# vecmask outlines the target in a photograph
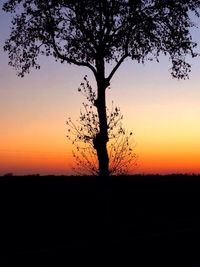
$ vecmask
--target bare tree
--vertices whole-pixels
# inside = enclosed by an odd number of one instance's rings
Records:
[[[100,126],[99,119],[94,103],[96,98],[96,94],[89,82],[87,76],[84,77],[84,81],[77,90],[82,93],[87,100],[87,103],[83,103],[83,110],[81,110],[79,119],[75,122],[70,118],[66,122],[68,126],[68,133],[67,137],[73,145],[73,156],[75,163],[74,171],[78,174],[84,175],[88,174],[93,175],[99,175],[98,160],[95,145]],[[137,157],[134,151],[132,136],[132,132],[129,133],[124,129],[122,124],[123,116],[119,108],[115,106],[113,102],[110,111],[107,107],[108,136],[109,140],[107,147],[108,147],[109,163],[109,175],[118,175],[127,174],[136,167]]]
[[[99,172],[100,176],[105,176],[109,175],[109,157],[107,149],[108,135],[108,126],[106,110],[106,90],[110,84],[112,77],[126,58],[130,58],[139,63],[154,59],[158,61],[160,53],[168,56],[172,64],[171,73],[173,77],[181,78],[186,78],[190,70],[190,66],[186,61],[186,55],[196,56],[194,49],[196,45],[193,41],[189,31],[190,27],[194,26],[189,16],[193,11],[197,16],[200,5],[200,0],[137,0],[133,1],[129,0],[7,0],[3,8],[7,12],[11,12],[13,16],[10,38],[6,42],[4,48],[9,54],[9,64],[17,69],[19,76],[23,77],[25,73],[29,72],[31,68],[40,68],[37,59],[39,55],[51,56],[62,63],[65,62],[89,68],[94,75],[97,85],[97,95],[94,104],[97,109],[99,120],[99,131],[96,137],[96,142],[95,147],[98,158]],[[113,63],[113,68],[108,73],[107,64]]]

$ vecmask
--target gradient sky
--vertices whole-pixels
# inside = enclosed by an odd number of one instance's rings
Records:
[[[84,97],[76,90],[86,73],[94,86],[95,84],[92,75],[88,69],[71,65],[55,63],[53,58],[40,57],[41,67],[39,71],[32,70],[30,74],[22,78],[17,77],[15,70],[8,66],[8,56],[3,51],[3,45],[5,40],[9,35],[10,16],[0,11],[0,139],[0,175],[10,172],[18,175],[35,173],[46,174],[71,174],[72,157],[71,152],[72,148],[66,137],[67,133],[66,120],[70,116],[75,120],[78,116]],[[144,65],[140,65],[128,59],[116,73],[111,84],[111,90],[107,91],[108,107],[112,99],[116,105],[120,106],[124,117],[124,127],[134,133],[135,151],[138,156],[138,166],[133,172],[138,173],[200,173],[200,58],[190,60],[192,68],[189,80],[179,81],[170,76],[170,65],[167,57],[160,57],[160,63],[148,62]],[[200,42],[200,29],[193,30],[194,39]]]

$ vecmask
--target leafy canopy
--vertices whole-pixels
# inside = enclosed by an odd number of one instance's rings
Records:
[[[196,45],[192,40],[189,30],[193,25],[188,14],[194,11],[197,16],[197,11],[200,5],[200,0],[85,0],[9,0],[4,5],[3,9],[7,12],[13,13],[12,27],[10,37],[6,42],[4,48],[9,54],[9,64],[17,69],[19,76],[24,76],[24,74],[29,72],[31,68],[40,68],[37,59],[40,54],[48,56],[52,56],[57,60],[64,62],[73,63],[77,65],[90,67],[96,77],[98,73],[98,63],[100,59],[105,63],[113,63],[114,66],[107,78],[109,82],[113,75],[125,58],[129,57],[141,63],[149,59],[157,59],[161,53],[167,54],[172,62],[172,67],[171,72],[173,77],[181,78],[185,78],[190,70],[190,66],[185,59],[186,55],[195,56],[194,49]]]

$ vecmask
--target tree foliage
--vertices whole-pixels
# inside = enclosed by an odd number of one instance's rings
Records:
[[[61,61],[89,67],[97,77],[98,75],[97,65],[99,57],[103,58],[105,62],[115,64],[113,69],[107,77],[109,82],[114,73],[126,57],[130,57],[140,63],[150,59],[154,59],[158,60],[159,55],[163,53],[168,55],[172,63],[172,67],[171,72],[174,77],[183,78],[187,76],[191,66],[185,61],[185,56],[188,54],[195,56],[193,49],[196,45],[192,40],[189,30],[193,24],[190,19],[189,15],[189,11],[194,12],[198,15],[197,11],[200,5],[200,0],[99,0],[31,0],[9,0],[4,5],[3,9],[7,12],[13,13],[13,17],[11,33],[10,37],[7,41],[4,48],[9,54],[10,62],[8,63],[18,69],[18,75],[22,76],[29,71],[31,67],[38,68],[40,67],[37,61],[39,55],[53,56],[57,60]]]
[[[82,93],[87,100],[87,103],[83,103],[83,110],[81,110],[79,119],[75,122],[69,117],[66,123],[68,127],[68,133],[67,137],[73,145],[74,171],[78,174],[82,174],[99,175],[98,160],[95,145],[96,138],[99,132],[99,118],[94,104],[96,97],[96,95],[89,82],[86,75],[78,90],[78,91]],[[127,174],[135,168],[137,164],[137,156],[134,151],[132,136],[132,132],[127,132],[122,125],[123,117],[119,107],[114,106],[113,101],[110,111],[107,107],[108,131],[108,136],[109,140],[108,145],[108,152],[110,161],[109,170],[110,175],[116,175]]]

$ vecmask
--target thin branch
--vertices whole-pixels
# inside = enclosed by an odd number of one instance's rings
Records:
[[[122,63],[129,55],[128,53],[125,53],[117,63],[113,69],[110,73],[107,79],[107,80],[109,83],[114,74]]]
[[[70,58],[65,55],[62,54],[59,50],[56,43],[55,38],[55,34],[53,30],[52,30],[50,26],[49,29],[49,33],[51,37],[52,41],[53,48],[55,52],[58,57],[59,58],[64,61],[67,61],[68,63],[72,63],[79,66],[85,66],[91,69],[95,76],[95,77],[97,76],[97,72],[95,68],[88,62],[80,62],[74,59]],[[45,14],[47,15],[47,19],[49,20],[48,17],[49,16],[52,20],[51,14]],[[50,21],[49,22],[49,24],[51,24]]]
[[[57,47],[57,45],[56,45],[54,37],[52,35],[52,42],[53,40],[52,44],[55,52],[58,57],[63,60],[69,62],[67,63],[72,63],[79,66],[85,66],[91,69],[95,76],[95,78],[97,74],[96,70],[90,63],[86,62],[80,62],[74,59],[70,58],[65,55],[61,54]]]
[[[129,31],[128,30],[126,37],[127,35],[126,39],[125,44],[124,50],[125,49],[124,55],[122,56],[113,69],[110,73],[107,79],[109,83],[111,79],[114,74],[125,59],[129,56],[128,49],[129,44],[130,32],[130,28]]]

